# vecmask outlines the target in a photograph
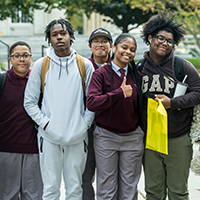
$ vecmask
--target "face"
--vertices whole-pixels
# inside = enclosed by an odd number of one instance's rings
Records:
[[[14,48],[12,53],[9,58],[9,60],[12,66],[14,71],[18,76],[25,77],[28,72],[31,65],[32,60],[31,53],[28,47],[23,45],[24,46],[19,45]]]
[[[56,55],[60,57],[70,56],[70,44],[71,36],[70,36],[68,31],[63,29],[61,24],[56,24],[52,26],[50,30],[50,41],[54,49]]]
[[[93,57],[104,57],[108,56],[109,52],[110,54],[111,47],[110,43],[107,37],[101,36],[96,36],[98,37],[94,37],[92,40],[91,46],[89,45],[90,50],[92,51]]]
[[[150,57],[155,60],[155,59],[160,60],[164,59],[165,56],[169,54],[173,47],[174,46],[170,43],[173,42],[173,34],[166,31],[162,31],[162,30],[156,34],[157,38],[150,35],[149,36],[148,38],[150,42]],[[159,36],[161,39],[161,40],[157,37]],[[168,40],[165,40],[166,39]]]
[[[131,38],[126,38],[128,39],[121,41],[123,42],[118,43],[116,47],[115,46],[114,54],[115,52],[113,62],[118,66],[121,68],[124,68],[126,65],[127,64],[133,60],[135,56],[136,50],[136,46],[134,40]]]

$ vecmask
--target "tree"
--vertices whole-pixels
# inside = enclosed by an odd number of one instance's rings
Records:
[[[191,1],[185,0],[165,0],[161,1],[155,0],[125,0],[127,1],[125,2],[130,4],[132,8],[139,8],[145,11],[151,10],[152,12],[156,11],[157,12],[165,10],[165,9],[173,11],[176,15],[176,16],[175,20],[179,22],[183,23],[183,26],[187,32],[193,36],[200,51],[200,41],[198,35],[199,33],[200,35],[200,0],[189,0]]]
[[[41,5],[42,0],[1,0],[0,3],[0,20],[3,20],[7,18],[8,17],[16,18],[16,10],[18,10],[22,11],[22,13],[28,16],[28,21],[31,22],[33,21],[33,16],[32,14],[34,9],[41,9],[45,8]]]

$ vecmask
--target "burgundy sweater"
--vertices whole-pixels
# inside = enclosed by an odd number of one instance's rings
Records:
[[[97,64],[95,63],[93,57],[93,53],[90,58],[88,58],[92,63],[94,67],[95,70],[99,68]],[[108,65],[109,63],[111,59],[111,58],[110,54],[109,54],[107,62]]]
[[[127,133],[133,131],[138,127],[139,119],[137,99],[137,91],[132,78],[130,72],[128,72],[127,79],[127,84],[131,85],[133,89],[133,93],[131,97],[125,98],[122,90],[120,87],[122,83],[122,79],[113,71],[113,89],[110,93],[111,84],[110,69],[110,65],[108,64],[94,71],[89,87],[87,97],[86,105],[89,110],[96,113],[95,118],[96,124],[100,127],[104,128],[115,133]]]
[[[0,98],[0,152],[21,153],[25,154],[34,153],[38,153],[37,140],[37,132],[35,128],[35,124],[28,115],[25,110],[23,106],[24,94],[25,87],[27,82],[30,71],[29,71],[28,75],[24,78],[18,76],[14,73],[13,69],[7,70],[7,77],[5,86],[1,97]]]

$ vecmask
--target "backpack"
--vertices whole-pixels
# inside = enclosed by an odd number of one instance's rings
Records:
[[[0,73],[0,97],[1,97],[5,84],[7,75],[5,71],[4,73]]]
[[[174,70],[176,78],[181,82],[182,81],[184,77],[183,62],[183,58],[176,56],[175,55],[174,62]],[[141,72],[143,68],[144,64],[146,60],[147,59],[143,58],[142,59],[138,61],[137,66],[138,71]]]
[[[74,54],[76,55],[76,58],[79,70],[82,80],[83,91],[85,91],[85,84],[86,74],[84,61],[83,57],[78,54]],[[41,72],[41,90],[42,94],[44,92],[44,88],[45,76],[49,68],[50,62],[50,58],[47,56],[45,56],[43,60]]]

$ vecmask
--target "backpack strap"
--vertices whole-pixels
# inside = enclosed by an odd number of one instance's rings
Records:
[[[0,73],[0,98],[1,96],[2,95],[5,84],[7,75],[5,71],[4,73]]]
[[[142,72],[143,67],[146,60],[147,59],[143,58],[137,62],[137,68],[139,72]]]
[[[42,94],[44,92],[44,88],[45,76],[49,68],[50,62],[50,58],[47,56],[45,56],[43,60],[41,71],[41,88]]]
[[[175,55],[174,62],[174,70],[176,78],[177,78],[181,83],[184,77],[183,62],[183,58],[176,56]]]
[[[76,53],[75,56],[76,54],[76,58],[79,70],[82,80],[83,91],[85,91],[85,82],[86,76],[85,65],[83,57]]]

